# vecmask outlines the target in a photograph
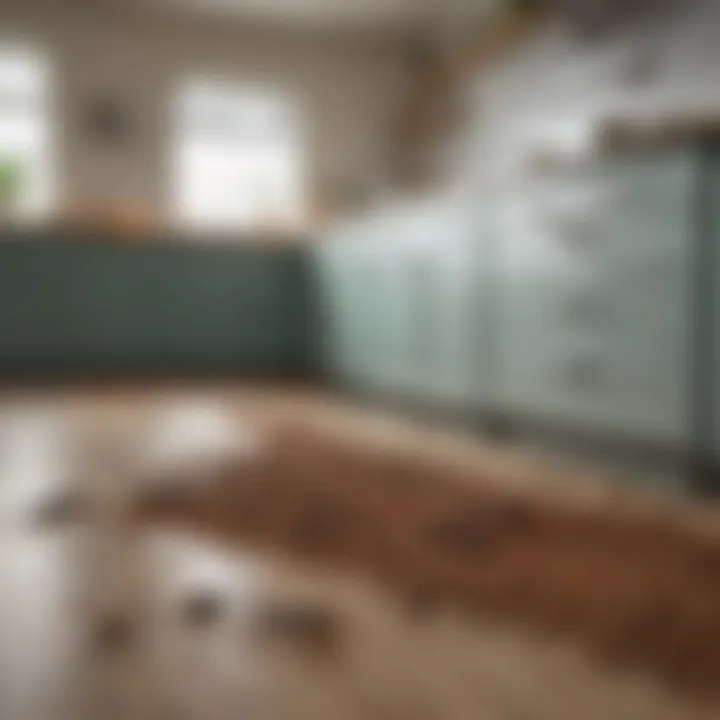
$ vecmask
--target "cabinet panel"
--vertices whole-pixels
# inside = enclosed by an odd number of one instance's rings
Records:
[[[470,236],[447,247],[438,264],[442,293],[443,310],[439,334],[442,351],[440,355],[437,383],[439,394],[446,400],[456,405],[462,403],[471,407],[476,403],[476,397],[486,383],[485,376],[487,369],[484,364],[480,342],[482,333],[482,315],[481,311],[483,274],[481,265],[482,257],[479,240]]]
[[[688,437],[688,363],[691,226],[689,221],[693,166],[690,158],[676,158],[642,167],[618,165],[588,176],[555,183],[511,209],[500,236],[500,277],[501,397],[512,410],[644,439],[686,442]]]
[[[501,224],[498,239],[498,317],[496,334],[500,350],[498,378],[500,406],[510,411],[565,420],[590,420],[596,413],[595,403],[585,396],[592,381],[595,349],[587,327],[576,322],[573,315],[587,281],[587,268],[576,260],[566,242],[559,238],[555,227],[545,222],[542,206],[528,203],[508,208]],[[576,386],[583,385],[582,393]]]
[[[338,288],[337,335],[344,366],[358,380],[413,398],[466,407],[488,406],[520,417],[534,417],[640,440],[685,444],[689,440],[691,308],[697,167],[692,153],[605,164],[522,190],[486,212],[481,220],[463,227],[462,209],[434,206],[407,208],[395,216],[388,215],[362,227]]]
[[[598,255],[596,280],[604,307],[604,321],[598,324],[597,333],[602,342],[612,384],[606,408],[606,421],[618,430],[673,443],[686,443],[689,438],[690,281],[693,225],[690,221],[694,170],[691,158],[679,156],[617,169],[617,176],[608,178],[608,183],[622,186],[628,192],[608,194],[601,207],[611,247]]]
[[[407,309],[410,322],[408,357],[411,366],[412,386],[417,394],[425,399],[454,404],[469,400],[473,385],[471,361],[473,349],[472,264],[472,254],[456,243],[435,248],[411,252],[401,261],[406,268],[408,286]]]

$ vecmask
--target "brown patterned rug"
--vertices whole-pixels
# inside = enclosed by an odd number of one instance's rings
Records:
[[[229,467],[219,482],[201,494],[146,497],[139,509],[143,521],[175,521],[245,544],[255,544],[328,565],[365,572],[407,594],[409,608],[428,608],[439,602],[452,602],[474,611],[574,639],[608,662],[645,668],[689,691],[720,693],[720,542],[658,513],[618,513],[602,507],[579,507],[553,499],[518,495],[480,477],[460,478],[457,470],[431,466],[411,456],[378,454],[350,441],[332,440],[307,431],[287,430],[277,444],[279,449],[261,462]]]

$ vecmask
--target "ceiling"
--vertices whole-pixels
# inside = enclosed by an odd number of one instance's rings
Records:
[[[342,34],[380,34],[433,42],[450,39],[476,27],[491,9],[508,0],[0,0],[0,8],[35,13],[58,11],[65,17],[88,17],[100,14],[105,17],[115,14],[143,15],[147,13],[164,17],[206,19],[219,20],[224,23],[243,23],[254,28],[261,29],[342,31]]]
[[[296,27],[410,31],[420,29],[427,29],[466,14],[482,11],[492,4],[494,0],[139,0],[158,7],[194,13],[219,15],[261,23]]]

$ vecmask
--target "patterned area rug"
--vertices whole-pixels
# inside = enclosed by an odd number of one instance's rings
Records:
[[[687,691],[720,693],[720,541],[658,512],[617,512],[601,507],[579,507],[556,498],[524,495],[482,477],[418,460],[409,453],[382,454],[361,443],[327,437],[307,430],[288,428],[277,437],[276,451],[259,460],[229,463],[212,486],[183,483],[164,485],[164,492],[145,494],[137,511],[142,521],[182,523],[239,543],[259,546],[334,567],[366,573],[406,594],[409,609],[423,613],[439,603],[450,602],[487,617],[523,623],[551,634],[574,639],[611,664],[644,668]]]

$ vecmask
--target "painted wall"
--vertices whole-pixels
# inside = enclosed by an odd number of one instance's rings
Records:
[[[60,197],[83,201],[99,197],[141,201],[160,211],[167,207],[173,95],[184,77],[196,74],[277,86],[297,102],[304,122],[307,168],[311,188],[374,184],[384,176],[392,127],[403,102],[407,82],[406,61],[402,45],[387,38],[262,30],[216,19],[198,19],[108,10],[90,3],[32,10],[35,2],[20,3],[0,0],[0,37],[18,35],[32,39],[49,52],[55,71],[58,168]],[[117,153],[101,152],[85,138],[82,125],[84,103],[99,94],[122,100],[134,127],[133,142]]]

